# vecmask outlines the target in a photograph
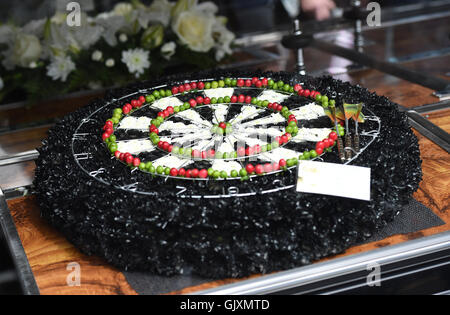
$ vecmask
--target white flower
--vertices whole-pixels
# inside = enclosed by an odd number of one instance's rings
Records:
[[[34,69],[37,68],[38,65],[37,62],[34,61],[30,63],[29,66],[30,69]]]
[[[42,53],[42,47],[39,40],[36,36],[22,33],[17,33],[11,41],[7,50],[3,53],[5,57],[3,64],[7,70],[12,70],[15,66],[28,67],[30,63],[39,59]]]
[[[92,57],[91,57],[93,61],[100,61],[102,59],[103,55],[101,51],[97,50],[96,50],[92,53]]]
[[[2,78],[0,76],[0,89],[1,91],[4,87],[4,82]]]
[[[122,2],[116,4],[113,10],[113,14],[121,16],[128,16],[133,10],[133,6],[129,3]]]
[[[175,54],[176,48],[176,43],[172,41],[165,44],[161,47],[161,53],[165,59],[170,60],[173,55]]]
[[[215,37],[217,41],[215,46],[216,52],[216,60],[219,61],[223,59],[227,55],[232,54],[231,45],[235,39],[235,35],[225,27],[226,19],[220,17],[216,19],[216,23],[213,28],[214,39]]]
[[[110,68],[110,67],[114,67],[115,63],[114,59],[110,58],[106,60],[105,65]]]
[[[178,36],[182,43],[186,44],[191,50],[199,52],[208,52],[215,44],[212,34],[212,29],[215,22],[215,16],[208,14],[204,14],[204,12],[198,10],[192,9],[193,10],[181,12],[172,26],[173,30]]]
[[[56,56],[53,60],[47,67],[47,75],[51,77],[54,81],[59,79],[63,82],[65,82],[68,76],[72,71],[76,69],[76,67],[73,61],[72,61],[70,57],[66,56]]]
[[[135,74],[136,78],[137,78],[144,73],[145,69],[149,68],[151,64],[149,60],[149,52],[144,50],[141,48],[135,48],[137,49],[132,49],[122,52],[122,62],[126,64],[130,73]]]
[[[126,34],[122,33],[121,35],[120,33],[119,40],[119,41],[123,43],[127,42],[128,38]]]

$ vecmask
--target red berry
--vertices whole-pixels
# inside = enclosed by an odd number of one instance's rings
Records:
[[[317,149],[315,150],[318,155],[321,155],[322,154],[324,149],[320,147],[319,148],[315,148]]]
[[[256,174],[260,175],[264,173],[264,169],[263,165],[258,164],[257,166],[256,164],[255,170]]]
[[[175,168],[171,168],[170,171],[170,176],[176,177],[177,175],[178,177],[178,170]]]
[[[171,145],[167,142],[164,142],[163,145],[163,150],[168,151],[170,146]]]
[[[225,130],[227,126],[226,123],[222,122],[220,124],[219,122],[219,127]]]
[[[159,131],[156,127],[152,132],[157,133],[155,134],[159,134]]]
[[[202,151],[201,153],[201,157],[202,159],[206,159],[208,155],[209,154],[205,151]]]
[[[178,170],[178,175],[182,177],[184,177],[186,174],[186,170],[184,168],[180,168],[182,169]]]
[[[184,85],[181,85],[178,87],[179,93],[184,93],[185,91]]]
[[[105,132],[104,134],[103,132],[102,138],[104,142],[107,138],[109,138],[111,134],[109,134]]]
[[[196,99],[196,102],[199,104],[203,104],[204,102],[204,98],[202,96],[198,96]]]
[[[202,102],[206,105],[210,104],[211,103],[211,99],[209,97],[205,97],[207,98],[204,98],[204,102]]]
[[[296,93],[300,96],[303,96],[304,94],[304,90],[300,90]]]
[[[178,87],[173,87],[171,91],[173,95],[175,95],[179,93],[179,91]]]
[[[294,84],[294,91],[297,92],[301,90],[302,90],[302,86],[300,84],[296,84],[295,86]]]
[[[261,146],[258,144],[253,147],[253,151],[258,154],[261,152]]]
[[[119,159],[122,153],[119,151],[115,151],[114,156]]]
[[[239,103],[244,103],[245,100],[245,96],[243,95],[239,95],[238,100]]]
[[[202,154],[199,150],[193,150],[192,153],[192,157],[196,158],[200,158]]]
[[[187,178],[191,178],[192,176],[192,171],[191,170],[187,170],[185,174],[186,179]],[[181,169],[180,172],[181,174]]]
[[[268,79],[267,78],[263,78],[262,81],[261,80],[263,86],[267,86],[268,84]]]
[[[323,150],[325,147],[324,143],[321,141],[316,143],[316,147],[315,147],[316,149],[316,153],[319,148]]]
[[[306,89],[308,90],[304,90],[303,95],[305,97],[309,97],[311,93],[310,90]]]
[[[194,90],[197,89],[198,85],[196,82],[195,82],[193,82],[189,85],[192,87],[190,88]]]
[[[198,176],[201,178],[207,178],[208,176],[208,171],[205,169],[203,169],[199,171]]]
[[[277,111],[281,112],[281,111],[283,107],[282,105],[278,105],[276,109]]]
[[[158,147],[158,148],[162,149],[163,147],[164,142],[163,141],[159,141],[157,145]]]
[[[199,82],[198,84],[198,88],[199,90],[203,90],[205,86],[206,85],[202,82]]]
[[[231,103],[237,103],[238,99],[236,95],[233,95],[231,98]]]
[[[324,143],[325,148],[331,147],[330,146],[330,141],[328,138],[321,141]]]
[[[136,100],[132,100],[131,102],[131,106],[134,108],[138,107],[139,102]]]
[[[258,80],[255,84],[255,87],[260,88],[262,87],[263,83],[262,82]]]
[[[335,141],[331,139],[327,140],[329,141],[329,147],[333,147],[335,143]]]
[[[246,167],[246,170],[248,174],[252,174],[255,170],[255,168],[252,164],[248,164]]]
[[[142,104],[146,102],[146,100],[144,96],[140,96],[139,98],[139,102],[143,103]]]
[[[113,122],[111,120],[107,120],[109,121],[106,121],[105,126],[108,126],[112,128],[113,126]]]
[[[134,167],[138,167],[141,163],[141,160],[138,158],[134,158],[133,161],[133,163],[132,163]]]
[[[252,100],[252,97],[250,96],[246,96],[245,101],[245,103],[250,104]]]
[[[174,114],[174,108],[171,106],[167,107],[166,109],[169,113],[170,115]]]
[[[238,79],[237,82],[237,86],[242,87],[243,87],[245,83],[243,79]]]
[[[131,111],[130,107],[126,106],[125,105],[122,109],[123,113],[126,115]]]
[[[280,167],[285,167],[287,164],[286,160],[282,159],[280,159],[279,164]]]
[[[159,117],[165,118],[165,116],[163,112],[160,112],[156,115]]]
[[[253,77],[251,82],[253,83],[251,84],[256,84],[257,80],[258,81],[260,80],[256,77]]]
[[[209,149],[211,150],[208,150],[207,154],[208,158],[214,158],[216,153],[214,149]]]
[[[284,134],[281,138],[282,143],[287,143],[289,140],[287,136],[285,135]]]
[[[338,138],[338,136],[336,132],[331,132],[329,135],[329,139],[334,140],[332,141],[336,141]]]
[[[295,120],[296,122],[296,118],[295,115],[291,114],[293,115],[289,115],[288,119],[291,120]]]
[[[272,164],[272,167],[273,171],[277,171],[281,168],[280,167],[279,163],[276,163],[276,162]]]
[[[237,152],[238,156],[244,156],[245,154],[245,148],[243,147],[239,147],[241,148],[238,148]]]
[[[264,165],[264,172],[269,173],[273,170],[273,168],[272,164],[268,163]]]
[[[191,108],[195,108],[197,106],[197,102],[193,99],[192,98],[189,102],[189,103],[191,107]]]
[[[164,117],[169,117],[170,116],[170,112],[166,109],[163,111]]]
[[[191,172],[191,174],[193,178],[197,178],[199,175],[199,170],[197,169],[193,169]]]
[[[119,158],[119,160],[124,161],[125,157],[125,154],[124,153],[120,153]]]
[[[132,155],[130,155],[126,157],[125,162],[130,165],[133,163],[134,159]]]
[[[282,144],[281,139],[281,138],[282,137],[278,136],[276,137],[275,138],[276,143],[277,142],[281,145]]]
[[[169,145],[168,149],[167,150],[168,152],[172,152],[173,148],[173,145]]]
[[[248,146],[245,150],[245,155],[248,156],[249,156],[253,155],[254,151],[253,152],[253,148],[249,147]]]
[[[273,107],[273,103],[269,103],[268,106],[269,109],[272,109]]]
[[[246,80],[245,83],[246,88],[247,87],[251,87],[252,85],[252,81],[250,80]]]
[[[187,82],[184,86],[184,90],[187,92],[189,92],[191,89],[191,85],[188,83]]]

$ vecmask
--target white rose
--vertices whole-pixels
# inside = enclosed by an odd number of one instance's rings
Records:
[[[164,58],[168,60],[175,54],[176,48],[176,43],[174,42],[168,42],[161,47],[161,52]]]
[[[23,34],[19,33],[16,37],[12,47],[12,56],[14,64],[24,67],[28,67],[33,61],[37,61],[40,57],[42,52],[42,48],[39,39],[33,35]]]
[[[101,51],[97,50],[93,52],[92,57],[91,57],[93,61],[100,61],[102,59],[103,55]]]
[[[0,76],[0,89],[1,91],[4,87],[4,82],[2,78]]]
[[[212,34],[212,29],[215,22],[214,16],[208,15],[196,10],[194,10],[181,12],[173,25],[173,29],[183,44],[184,42],[191,50],[199,52],[208,52],[215,44]]]

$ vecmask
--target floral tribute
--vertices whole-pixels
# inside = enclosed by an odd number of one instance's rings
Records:
[[[133,80],[147,78],[152,75],[160,75],[175,67],[179,71],[192,71],[213,67],[232,53],[232,46],[235,36],[226,26],[227,19],[217,15],[218,9],[214,3],[195,0],[155,0],[148,6],[137,0],[119,3],[109,12],[105,12],[95,15],[88,15],[83,8],[94,7],[93,0],[85,0],[81,9],[79,26],[68,24],[71,13],[65,6],[68,1],[58,0],[56,14],[49,18],[31,21],[23,26],[8,24],[0,25],[0,104],[18,100],[17,97],[33,101],[81,90],[123,85]]]

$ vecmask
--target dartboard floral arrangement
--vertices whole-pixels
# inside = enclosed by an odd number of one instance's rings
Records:
[[[160,275],[195,274],[211,278],[238,277],[293,268],[336,253],[364,240],[395,217],[416,189],[421,179],[420,154],[417,141],[409,126],[405,115],[399,112],[395,104],[362,88],[327,77],[315,78],[288,73],[238,72],[215,71],[165,77],[108,92],[106,96],[67,116],[52,128],[39,151],[34,186],[43,217],[86,254],[100,256],[119,268],[130,270],[142,270]],[[312,159],[321,162],[352,164],[371,168],[371,202],[296,192],[297,164]],[[354,135],[358,135],[358,146],[348,147]]]
[[[167,89],[155,89],[148,94],[132,100],[121,108],[115,108],[112,113],[112,117],[108,119],[102,129],[102,137],[111,153],[119,160],[131,167],[153,174],[187,178],[214,179],[240,178],[244,181],[254,175],[261,175],[286,169],[296,165],[299,160],[315,159],[326,152],[331,152],[339,135],[344,136],[344,131],[339,124],[338,131],[322,132],[326,137],[316,142],[314,149],[307,150],[294,157],[281,157],[280,159],[262,164],[241,162],[240,166],[228,171],[215,169],[177,168],[164,165],[154,166],[152,162],[146,162],[128,152],[121,152],[114,133],[123,118],[139,111],[142,107],[163,104],[156,116],[149,121],[149,138],[154,147],[164,151],[177,158],[197,160],[245,160],[253,157],[256,161],[258,156],[282,147],[299,134],[297,116],[286,106],[281,105],[277,101],[296,95],[315,101],[319,105],[313,105],[315,112],[320,112],[319,106],[336,106],[334,101],[314,90],[304,89],[301,84],[290,85],[281,81],[276,82],[267,78],[226,78],[216,80],[187,82]],[[206,137],[212,140],[201,147],[195,146],[196,141],[190,141],[187,146],[181,146],[161,139],[158,128],[171,118],[179,116],[188,121],[193,121],[182,114],[187,111],[194,113],[199,108],[212,110],[212,121],[210,122],[199,115],[200,119],[197,123],[199,138]],[[235,133],[247,132],[240,126],[255,125],[254,118],[268,117],[260,125],[266,126],[274,123],[269,118],[274,118],[275,123],[279,123],[274,114],[279,114],[285,121],[285,129],[278,135],[257,134],[261,140],[250,138],[244,139],[234,150],[231,144],[240,137],[232,135]],[[259,97],[242,94],[236,95],[231,92],[234,88],[239,88],[245,93],[246,89],[250,90],[273,91],[272,93],[261,92]],[[233,105],[241,106],[242,111],[228,122],[222,121]],[[181,103],[175,96],[188,96],[192,94],[200,94]],[[232,149],[222,152],[216,149],[223,147],[225,143]],[[179,105],[163,107],[173,101]],[[205,135],[205,128],[211,131]],[[243,114],[248,109],[249,114]],[[245,140],[252,140],[250,144]]]

